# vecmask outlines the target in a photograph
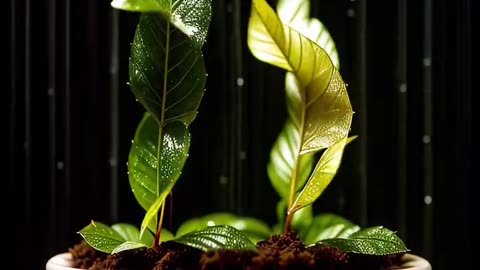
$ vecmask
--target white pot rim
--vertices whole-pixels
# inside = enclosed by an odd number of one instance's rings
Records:
[[[54,256],[49,259],[46,265],[46,270],[79,270],[79,268],[73,268],[71,267],[73,263],[71,254],[68,252],[64,252],[66,253],[61,253]]]
[[[387,270],[432,270],[431,266],[429,262],[423,258],[412,254],[408,253],[403,256],[401,261],[403,265],[399,266],[393,266]],[[46,265],[46,270],[83,270],[78,268],[73,268],[71,267],[73,263],[71,254],[68,252],[64,252],[66,253],[61,253],[54,256],[49,259]]]

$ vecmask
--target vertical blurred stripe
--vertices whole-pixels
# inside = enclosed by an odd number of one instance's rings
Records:
[[[398,114],[397,122],[398,121],[397,131],[398,133],[398,140],[397,173],[398,177],[397,182],[398,201],[397,208],[397,214],[398,234],[402,239],[407,240],[406,236],[407,202],[407,146],[407,119],[408,107],[407,92],[408,88],[407,81],[407,0],[398,0],[397,21],[397,57],[396,65],[397,79],[396,83]]]
[[[64,162],[64,180],[65,182],[62,201],[65,202],[62,220],[65,222],[62,225],[66,228],[70,228],[70,222],[71,218],[69,208],[70,210],[72,205],[71,200],[71,189],[72,185],[71,180],[71,146],[72,148],[71,128],[71,63],[71,0],[65,0],[65,7],[64,11],[65,17],[64,48],[65,55],[64,56],[64,114],[65,112],[64,121]]]
[[[359,98],[359,109],[362,115],[360,118],[360,154],[359,162],[360,182],[360,224],[363,226],[367,226],[368,220],[368,145],[368,105],[367,101],[368,97],[367,84],[367,24],[367,0],[359,0],[358,6],[357,41],[358,67],[354,68],[358,73],[358,88],[360,93]]]
[[[432,243],[433,239],[433,208],[432,201],[435,197],[433,193],[434,185],[433,143],[433,117],[432,70],[433,55],[432,50],[433,23],[432,8],[433,10],[432,0],[424,0],[424,17],[423,62],[423,94],[424,104],[423,108],[424,120],[424,134],[422,139],[424,146],[424,160],[423,164],[424,168],[424,195],[423,218],[422,245],[423,255],[428,259],[432,259],[433,249]]]
[[[47,45],[48,67],[48,83],[47,87],[48,103],[48,126],[49,130],[48,134],[49,138],[49,159],[48,163],[49,169],[49,191],[52,196],[49,196],[49,208],[50,216],[48,229],[50,234],[53,235],[57,232],[56,211],[56,195],[57,179],[56,174],[57,166],[56,168],[57,140],[57,114],[56,95],[57,95],[56,82],[57,78],[56,69],[56,0],[48,0],[48,7],[47,11],[48,15],[47,24]],[[56,247],[56,238],[49,242],[51,247]]]
[[[119,184],[118,174],[119,154],[119,79],[119,11],[112,8],[110,11],[111,21],[110,19],[111,26],[110,51],[111,49],[110,62],[110,106],[110,143],[109,152],[110,180],[110,188],[111,192],[110,205],[111,222],[118,222]]]
[[[24,53],[25,57],[24,78],[24,114],[24,140],[23,144],[24,148],[24,166],[25,170],[24,181],[25,188],[24,192],[25,204],[25,220],[26,224],[31,224],[32,220],[32,193],[31,170],[31,97],[31,45],[31,4],[30,0],[25,0],[25,44]],[[31,227],[27,227],[26,233],[27,239],[31,232]]]
[[[236,204],[236,212],[243,215],[243,204],[242,199],[244,195],[242,190],[245,186],[245,180],[243,177],[244,162],[246,153],[243,142],[245,133],[243,122],[244,105],[244,94],[243,57],[243,42],[239,42],[243,40],[242,31],[242,0],[233,0],[232,6],[233,18],[232,28],[233,37],[231,50],[233,54],[232,59],[232,65],[233,81],[229,82],[233,85],[232,90],[233,90],[232,103],[234,107],[234,114],[233,118],[234,128],[234,142],[235,148],[232,153],[234,156],[235,164],[233,170],[235,177],[234,193],[237,199]]]
[[[16,151],[15,147],[16,143],[16,127],[15,123],[16,119],[16,112],[17,102],[16,93],[17,89],[16,78],[17,75],[16,70],[17,67],[16,62],[17,60],[16,55],[17,51],[16,32],[17,31],[16,24],[16,0],[11,0],[10,5],[11,3],[10,32],[10,81],[9,124],[9,140],[8,144],[9,150],[9,165],[8,169],[9,185],[9,191],[13,192],[15,183]]]

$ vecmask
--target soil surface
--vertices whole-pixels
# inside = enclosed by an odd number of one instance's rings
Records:
[[[351,269],[380,270],[386,269],[398,263],[402,254],[391,256],[373,256],[350,254],[345,253],[335,248],[319,245],[311,247],[305,247],[295,232],[284,235],[275,235],[266,240],[257,243],[258,251],[234,251],[224,250],[205,253],[199,250],[172,242],[163,242],[158,250],[150,249],[140,249],[128,251],[113,255],[109,255],[95,250],[83,241],[71,248],[70,252],[73,256],[75,267],[93,270],[158,270],[162,269],[193,270],[205,270],[209,269],[216,270],[221,270],[225,269],[232,270],[240,269],[245,270],[267,270],[294,269],[298,270],[311,269],[320,269],[324,270],[335,269],[347,270]]]

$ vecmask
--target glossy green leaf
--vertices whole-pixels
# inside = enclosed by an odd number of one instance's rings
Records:
[[[184,235],[176,239],[172,240],[179,243],[196,248],[206,252],[214,250],[222,249],[226,250],[230,249],[235,250],[244,250],[249,249],[254,250],[256,247],[242,232],[230,226],[219,225],[221,226],[216,226],[208,227],[202,230],[192,232]]]
[[[145,210],[149,210],[155,201],[160,197],[164,199],[170,192],[173,186],[180,176],[182,169],[187,158],[190,142],[190,134],[186,125],[180,122],[173,122],[164,127],[162,131],[163,137],[160,155],[160,161],[157,160],[159,136],[159,125],[150,114],[146,113],[138,127],[135,136],[130,152],[128,165],[130,185],[137,201]],[[160,168],[157,170],[158,163]]]
[[[123,10],[148,13],[157,12],[163,15],[168,22],[189,36],[193,40],[202,45],[206,37],[210,21],[211,13],[211,0],[113,0],[111,3],[112,7]]]
[[[337,50],[333,39],[325,26],[316,18],[310,18],[310,0],[279,0],[277,4],[277,13],[282,22],[304,35],[321,47],[328,55],[336,68],[339,69],[339,59]]]
[[[254,218],[241,216],[237,216],[230,213],[219,212],[208,214],[203,216],[190,219],[182,223],[179,227],[176,234],[177,237],[184,235],[193,231],[196,231],[208,227],[221,225],[225,225],[233,227],[241,231],[253,242],[266,239],[271,234],[271,230],[267,224],[260,220]]]
[[[203,96],[206,78],[201,46],[170,24],[158,14],[148,13],[142,15],[138,24],[131,50],[130,71],[130,83],[131,89],[139,101],[153,116],[162,128],[170,122],[179,120],[188,125],[193,121],[197,113],[197,109]]]
[[[115,230],[125,241],[129,241],[129,243],[143,244],[145,246],[150,246],[153,244],[154,238],[152,234],[150,233],[144,233],[141,238],[140,236],[140,232],[138,228],[130,224],[122,223],[118,223],[120,224],[115,224],[111,226],[113,230]]]
[[[312,244],[328,238],[347,238],[352,234],[360,230],[360,227],[354,224],[348,220],[340,216],[332,214],[322,214],[314,217],[312,222],[308,229],[304,231],[303,230],[302,239],[306,245]]]
[[[353,234],[346,238],[341,238],[323,239],[320,243],[336,247],[346,252],[370,255],[387,255],[403,253],[409,251],[401,239],[396,234],[396,233],[381,226],[364,229]]]
[[[289,120],[286,123],[282,131],[279,135],[270,153],[270,162],[268,163],[267,170],[269,178],[273,186],[282,199],[288,200],[290,191],[290,183],[291,183],[295,166],[298,166],[296,185],[295,192],[302,188],[311,173],[313,166],[313,156],[309,155],[299,156],[300,138],[300,132],[293,122]],[[296,164],[297,160],[300,164]]]
[[[333,179],[337,171],[340,166],[342,157],[346,144],[352,141],[356,137],[346,138],[340,140],[332,146],[325,150],[316,167],[312,175],[289,210],[289,212],[294,212],[304,207],[313,203],[322,193]]]
[[[110,227],[100,222],[96,222],[92,221],[91,223],[81,230],[80,229],[79,233],[88,244],[94,248],[98,250],[106,253],[110,253],[118,246],[124,243],[125,239],[116,231]]]
[[[295,76],[300,86],[301,106],[299,110],[302,114],[297,116],[299,122],[301,142],[300,154],[305,154],[329,147],[339,140],[347,136],[350,128],[353,113],[344,82],[325,51],[315,43],[289,26],[283,24],[265,0],[253,0],[248,32],[248,45],[254,56],[263,61],[292,72]]]

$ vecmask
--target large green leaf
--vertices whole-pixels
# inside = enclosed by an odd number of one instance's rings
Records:
[[[333,179],[340,165],[345,146],[356,137],[346,138],[340,140],[332,146],[325,150],[316,167],[313,173],[308,181],[289,210],[289,212],[295,212],[295,211],[313,203],[322,193]]]
[[[123,10],[141,12],[157,12],[163,15],[168,21],[186,34],[200,45],[205,41],[210,21],[211,13],[211,0],[113,0],[111,3],[112,7]]]
[[[297,116],[300,128],[301,140],[300,154],[305,154],[329,147],[339,140],[347,136],[350,128],[353,113],[344,82],[325,51],[314,42],[292,28],[283,24],[265,0],[253,0],[252,11],[250,18],[248,32],[248,45],[254,56],[263,61],[292,72],[295,76],[300,86],[301,107],[299,109],[301,115]]]
[[[221,226],[213,226],[186,234],[176,239],[172,240],[173,241],[189,246],[202,250],[206,252],[221,249],[246,250],[250,249],[252,250],[256,248],[254,244],[240,231],[230,226],[219,225]]]
[[[233,227],[243,232],[253,243],[268,238],[271,233],[271,230],[267,224],[260,220],[254,218],[234,215],[230,213],[220,212],[216,213],[211,213],[203,216],[190,219],[183,222],[179,227],[176,234],[177,237],[184,235],[193,231],[196,231],[208,227],[221,225],[225,225]]]
[[[273,186],[283,200],[288,200],[290,191],[290,185],[296,165],[297,167],[297,174],[296,187],[295,191],[297,191],[304,185],[312,170],[313,166],[313,156],[308,154],[307,155],[299,156],[300,139],[300,134],[298,129],[292,121],[288,120],[285,125],[282,131],[279,135],[270,153],[270,162],[268,163],[267,170],[269,178]]]
[[[154,117],[161,127],[172,121],[180,120],[189,125],[194,119],[204,91],[206,76],[201,48],[193,40],[173,26],[159,14],[147,13],[142,15],[137,27],[131,51],[130,70],[130,83],[131,89],[139,101]]]
[[[92,221],[89,225],[82,229],[79,233],[89,245],[98,250],[107,253],[117,253],[122,251],[151,246],[154,239],[152,234],[146,232],[141,238],[138,230],[135,226],[124,223],[115,224],[110,227],[102,223]]]
[[[310,18],[310,0],[279,0],[277,4],[277,13],[279,17],[284,24],[288,25],[308,38],[324,49],[337,69],[339,69],[339,58],[334,41],[327,29],[317,18]]]
[[[360,227],[354,224],[348,220],[340,216],[332,214],[323,214],[314,217],[312,222],[307,230],[301,232],[302,239],[306,245],[309,245],[325,239],[332,238],[347,238],[352,234],[360,230]]]
[[[140,205],[146,210],[150,209],[154,202],[160,197],[166,197],[179,177],[187,157],[190,143],[190,134],[185,124],[177,121],[169,124],[163,128],[163,138],[161,146],[160,161],[158,158],[159,125],[148,112],[146,113],[138,127],[135,136],[130,152],[128,165],[130,185],[135,196]]]
[[[91,223],[81,230],[80,229],[79,233],[89,245],[98,250],[106,253],[110,253],[118,246],[126,242],[124,238],[117,231],[106,225],[100,222],[96,222],[92,221]]]
[[[336,247],[346,252],[371,255],[386,255],[403,253],[409,251],[401,239],[392,231],[380,226],[364,229],[353,234],[346,238],[341,238],[323,239],[320,243]]]

